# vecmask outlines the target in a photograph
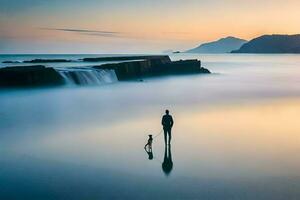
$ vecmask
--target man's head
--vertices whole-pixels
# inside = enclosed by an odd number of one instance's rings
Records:
[[[165,112],[168,116],[169,113],[169,110],[165,110]]]

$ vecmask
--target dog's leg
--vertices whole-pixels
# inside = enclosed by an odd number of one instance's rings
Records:
[[[149,144],[147,143],[144,147],[145,150],[146,148]]]

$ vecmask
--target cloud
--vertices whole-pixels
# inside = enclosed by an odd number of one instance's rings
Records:
[[[99,30],[80,29],[68,28],[41,28],[39,29],[46,30],[58,31],[67,32],[71,32],[86,35],[94,36],[109,37],[127,37],[123,34],[125,33],[115,31]]]
[[[106,30],[99,30],[87,29],[67,28],[53,28],[41,27],[38,29],[44,30],[57,31],[64,32],[68,32],[82,35],[89,36],[97,37],[116,38],[122,38],[138,40],[159,40],[159,38],[154,38],[150,36],[146,36],[142,34],[136,34],[127,32],[123,32]],[[160,34],[167,35],[181,35],[183,36],[191,33],[187,32],[163,32]]]
[[[109,31],[96,30],[80,29],[75,29],[59,28],[43,28],[41,29],[52,30],[63,31],[68,32],[72,32],[87,33],[93,33],[108,34],[121,34],[121,32]]]

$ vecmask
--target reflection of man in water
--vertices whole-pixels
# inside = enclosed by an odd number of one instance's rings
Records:
[[[169,110],[166,110],[165,113],[166,113],[162,118],[162,122],[161,122],[163,126],[164,134],[165,144],[167,144],[167,134],[169,137],[169,143],[168,141],[169,145],[171,141],[171,130],[174,123],[173,119],[171,115],[169,115]]]
[[[165,174],[166,175],[168,176],[172,170],[173,166],[171,151],[171,146],[169,145],[168,147],[166,144],[165,149],[164,160],[162,164],[162,169]]]

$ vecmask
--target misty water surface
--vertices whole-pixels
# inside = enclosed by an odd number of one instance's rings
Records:
[[[174,76],[148,79],[142,81],[118,82],[97,86],[77,87],[71,86],[52,88],[24,90],[1,89],[0,94],[0,195],[1,199],[153,199],[300,199],[300,160],[298,156],[300,149],[300,125],[298,121],[300,110],[300,56],[294,55],[217,55],[177,54],[172,56],[173,60],[193,58],[201,59],[203,66],[211,70],[214,74],[206,75]],[[160,120],[166,108],[170,110],[175,122],[171,147],[173,168],[169,176],[162,171],[165,150],[162,135],[154,139],[153,149],[154,159],[150,161],[143,147],[149,134],[157,134],[161,131]]]

